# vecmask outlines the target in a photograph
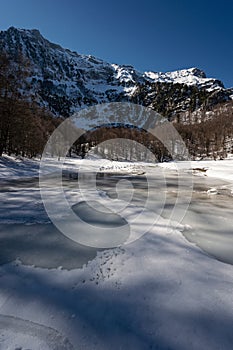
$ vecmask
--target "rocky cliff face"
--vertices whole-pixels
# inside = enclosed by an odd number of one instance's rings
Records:
[[[12,27],[5,31],[0,31],[0,52],[7,52],[12,59],[16,59],[17,55],[22,54],[30,63],[30,73],[28,79],[28,92],[40,105],[48,107],[54,115],[70,116],[75,112],[85,107],[106,102],[113,102],[128,101],[147,106],[159,112],[170,119],[174,118],[178,115],[188,111],[192,112],[201,108],[208,108],[216,104],[233,99],[233,89],[225,89],[223,83],[216,79],[207,78],[204,72],[197,68],[193,68],[166,73],[150,72],[141,73],[131,66],[111,64],[92,56],[81,55],[50,42],[43,37],[38,30],[31,30],[17,29]]]

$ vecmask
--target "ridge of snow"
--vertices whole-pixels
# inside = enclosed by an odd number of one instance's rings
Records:
[[[212,91],[218,89],[223,89],[224,87],[220,81],[216,79],[212,78],[207,78],[204,72],[199,69],[194,67],[194,68],[185,69],[168,72],[157,72],[149,71],[144,73],[144,77],[148,80],[154,82],[176,83],[189,85],[195,85],[200,87],[203,86],[207,86],[207,91]]]

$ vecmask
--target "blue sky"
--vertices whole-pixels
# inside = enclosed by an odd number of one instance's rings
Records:
[[[37,28],[48,39],[74,51],[85,54],[91,54],[113,63],[130,64],[139,70],[169,71],[183,68],[196,67],[203,69],[208,76],[222,80],[226,87],[233,87],[233,0],[136,0],[7,0],[0,0],[0,29],[5,30],[11,26],[22,28]]]

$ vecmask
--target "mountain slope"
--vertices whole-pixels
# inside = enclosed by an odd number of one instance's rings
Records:
[[[133,66],[112,64],[91,56],[81,55],[50,42],[43,37],[38,30],[17,29],[12,27],[5,31],[0,31],[0,52],[7,52],[13,60],[21,53],[30,63],[30,71],[28,92],[40,105],[48,107],[55,115],[69,116],[84,107],[107,102],[129,101],[147,106],[170,118],[176,114],[189,110],[193,111],[203,106],[208,107],[218,103],[230,100],[233,90],[224,88],[223,84],[219,80],[206,77],[204,72],[199,69],[195,68],[166,73],[146,72],[142,73],[137,71]]]

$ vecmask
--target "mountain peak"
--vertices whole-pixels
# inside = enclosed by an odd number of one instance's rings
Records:
[[[13,34],[20,33],[26,35],[35,36],[39,37],[38,36],[42,37],[42,36],[39,30],[37,29],[29,29],[17,28],[13,26],[9,27],[5,32],[6,33]]]
[[[195,76],[201,78],[206,78],[206,75],[204,71],[196,67],[191,67],[193,68],[187,69],[187,72],[189,72]]]

